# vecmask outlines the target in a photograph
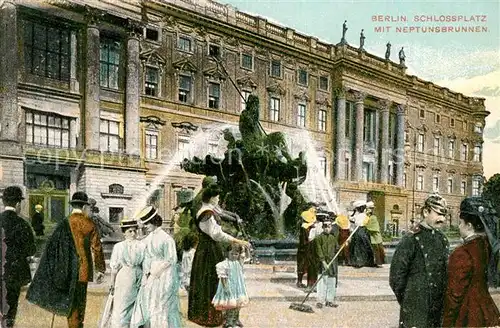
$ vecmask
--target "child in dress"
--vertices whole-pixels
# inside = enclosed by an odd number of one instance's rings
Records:
[[[192,264],[197,244],[198,239],[196,234],[192,232],[185,236],[182,242],[183,253],[182,257],[181,268],[182,275],[181,280],[181,284],[188,292],[189,290],[190,278],[191,274]]]
[[[321,267],[321,271],[323,275],[318,283],[318,290],[317,307],[322,309],[323,305],[330,307],[338,307],[334,303],[338,273],[338,263],[336,259],[329,267],[328,265],[335,255],[339,248],[339,243],[338,241],[339,237],[338,230],[332,231],[332,221],[330,218],[323,221],[323,233],[315,239],[316,243],[316,251]]]
[[[226,321],[223,328],[236,327],[243,327],[239,317],[240,308],[248,304],[249,300],[246,289],[243,271],[243,264],[248,252],[243,246],[236,244],[232,244],[227,249],[227,257],[224,261],[220,262],[216,265],[216,269],[219,280],[218,288],[212,302],[216,310],[226,310]]]

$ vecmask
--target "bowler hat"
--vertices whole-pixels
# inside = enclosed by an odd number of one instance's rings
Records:
[[[435,193],[428,196],[424,203],[424,206],[431,208],[432,210],[441,215],[445,215],[448,213],[448,209],[446,200],[441,196],[437,193]]]
[[[138,213],[135,217],[135,218],[138,222],[140,219],[143,224],[148,222],[158,214],[158,211],[152,206],[147,206]]]
[[[16,186],[8,186],[10,187],[6,187],[4,191],[2,196],[3,200],[10,201],[20,201],[24,199],[22,191],[20,187]]]
[[[88,195],[84,192],[80,191],[74,193],[70,202],[71,205],[77,205],[75,204],[85,205],[89,205],[88,199]]]

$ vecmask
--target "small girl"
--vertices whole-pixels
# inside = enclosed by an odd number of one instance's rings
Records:
[[[182,272],[181,285],[189,292],[190,279],[192,267],[192,264],[197,244],[198,240],[197,235],[191,231],[189,234],[185,236],[182,242],[183,254],[182,253],[181,272]]]
[[[216,269],[219,280],[218,288],[212,302],[216,310],[226,310],[226,321],[223,328],[235,327],[243,327],[239,317],[240,308],[249,304],[249,299],[246,290],[243,269],[243,264],[248,254],[247,250],[242,246],[237,244],[233,244],[227,247],[228,254],[226,259],[216,265]]]

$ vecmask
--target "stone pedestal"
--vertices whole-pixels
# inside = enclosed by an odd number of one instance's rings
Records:
[[[127,44],[127,59],[126,82],[126,94],[125,117],[125,148],[127,153],[138,155],[140,150],[139,145],[139,115],[140,93],[140,61],[139,56],[140,50],[139,39],[133,33],[129,38]]]

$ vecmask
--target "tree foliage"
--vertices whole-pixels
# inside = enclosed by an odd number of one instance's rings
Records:
[[[490,202],[497,213],[500,213],[500,173],[496,173],[487,180],[483,187],[483,197]]]

